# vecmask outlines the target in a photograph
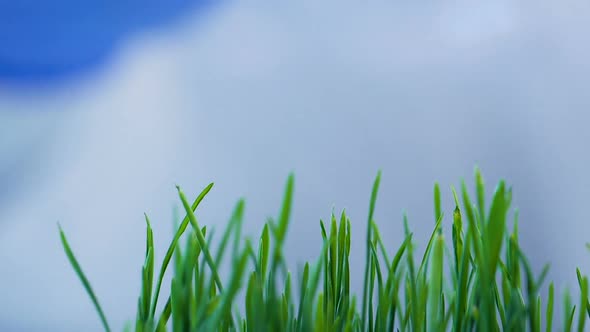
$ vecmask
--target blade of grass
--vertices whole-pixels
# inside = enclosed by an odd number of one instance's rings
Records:
[[[548,332],[552,331],[552,327],[554,304],[554,286],[553,282],[549,284],[548,296],[548,300],[546,310],[546,332]]]
[[[581,277],[580,286],[581,290],[580,295],[580,306],[579,315],[578,328],[578,332],[583,332],[586,322],[587,314],[586,312],[588,308],[588,280],[586,276]],[[577,269],[578,275],[580,274],[579,269]]]
[[[582,290],[583,282],[583,278],[579,269],[578,267],[576,270],[578,285],[579,285],[581,290]],[[586,304],[583,306],[585,307],[587,312],[589,317],[590,317],[590,303],[587,299],[587,296],[586,298]],[[583,312],[584,310],[580,311]]]
[[[436,222],[441,219],[442,212],[441,207],[441,196],[440,187],[438,183],[435,183],[434,190],[434,201],[435,207],[434,211],[435,221]]]
[[[87,293],[91,299],[103,325],[105,331],[110,332],[111,330],[105,315],[93,290],[88,280],[73,253],[60,224],[58,222],[58,226],[62,245],[70,263],[75,271],[78,277],[82,283]]]
[[[233,212],[229,222],[223,234],[222,239],[215,257],[215,265],[218,266],[222,261],[223,257],[225,253],[225,249],[228,243],[228,242],[233,230],[238,228],[241,224],[243,219],[244,207],[244,200],[240,199],[236,205]]]
[[[193,228],[196,233],[198,242],[204,255],[206,261],[213,275],[213,279],[216,285],[220,292],[223,292],[223,286],[219,275],[215,263],[203,234],[191,207],[188,202],[182,190],[177,185],[177,189],[180,198],[188,216],[189,216],[189,220]]]
[[[477,201],[478,202],[479,218],[484,224],[486,219],[485,200],[485,187],[483,177],[479,168],[480,167],[476,167],[475,170],[476,193]],[[480,227],[484,227],[481,224]]]
[[[161,266],[157,284],[156,289],[154,293],[154,298],[153,303],[151,309],[151,316],[154,317],[157,306],[158,299],[164,275],[174,252],[177,246],[178,241],[188,226],[189,222],[189,218],[187,214],[183,220],[174,237],[167,251],[164,259]],[[211,183],[205,187],[198,196],[191,207],[192,211],[195,211],[198,206],[205,197],[210,191],[215,184]]]
[[[505,185],[504,181],[501,181],[494,196],[490,210],[489,220],[486,226],[485,239],[486,248],[488,248],[488,273],[492,273],[496,271],[499,257],[504,237],[506,221],[506,216],[509,206],[507,206]]]
[[[434,248],[430,260],[432,261],[429,282],[430,288],[430,292],[428,300],[428,320],[429,324],[428,328],[433,331],[439,331],[441,328],[443,323],[441,320],[441,312],[445,309],[441,302],[443,277],[443,261],[444,257],[443,253],[444,249],[444,238],[442,234],[438,234],[435,239]]]
[[[361,317],[361,321],[362,331],[366,328],[367,305],[368,289],[369,285],[370,255],[370,249],[372,236],[371,235],[371,225],[375,208],[376,202],[381,176],[381,171],[378,171],[376,178],[375,178],[371,194],[368,219],[367,222],[366,247],[366,262],[364,276],[363,300]]]

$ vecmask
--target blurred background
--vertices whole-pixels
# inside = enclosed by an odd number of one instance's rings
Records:
[[[156,235],[156,262],[160,262],[172,236],[172,209],[179,204],[174,184],[180,184],[192,198],[211,180],[216,185],[197,213],[201,223],[223,228],[237,199],[246,197],[246,232],[256,237],[267,217],[277,215],[287,174],[296,173],[295,203],[287,243],[287,258],[294,262],[314,259],[321,245],[319,221],[346,207],[353,226],[352,272],[365,265],[363,243],[371,184],[379,168],[384,172],[375,216],[391,252],[403,241],[402,211],[407,210],[420,250],[433,226],[432,186],[436,180],[441,184],[447,217],[454,207],[450,187],[465,178],[471,189],[474,166],[482,168],[490,197],[498,180],[503,177],[514,189],[513,206],[519,208],[522,243],[537,272],[549,261],[558,290],[575,289],[575,266],[590,273],[588,202],[590,195],[589,161],[590,5],[582,1],[415,2],[363,3],[300,1],[276,4],[241,1],[210,3],[196,1],[96,1],[83,5],[73,1],[0,1],[0,323],[1,331],[101,331],[101,325],[87,296],[68,263],[58,238],[57,221],[62,225],[115,330],[134,318],[144,251],[144,211],[150,216]],[[352,284],[359,292],[363,275],[354,273]]]

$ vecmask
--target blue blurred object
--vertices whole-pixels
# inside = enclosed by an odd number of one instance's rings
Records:
[[[0,0],[0,80],[35,81],[44,81],[71,75],[98,65],[105,61],[121,40],[143,28],[153,28],[169,22],[190,11],[206,8],[210,0],[92,0],[88,1],[66,0]]]

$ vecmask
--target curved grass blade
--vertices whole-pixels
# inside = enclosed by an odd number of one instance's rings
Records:
[[[490,274],[494,273],[496,270],[504,237],[506,221],[506,216],[509,206],[507,201],[505,185],[504,181],[500,181],[500,183],[493,198],[488,222],[485,226],[486,230],[484,235],[485,239],[484,239],[487,250],[488,269],[486,272]]]
[[[231,321],[231,305],[239,289],[246,265],[248,257],[248,250],[244,250],[236,265],[230,282],[226,291],[224,292],[220,291],[223,297],[219,308],[217,308],[211,317],[209,323],[209,330],[213,331],[216,327],[220,326],[221,320],[228,315]],[[245,244],[249,247],[249,243]],[[235,324],[231,323],[234,327]]]
[[[166,330],[166,325],[171,315],[172,308],[171,307],[171,297],[168,297],[168,299],[165,305],[157,325],[157,332],[165,332]]]
[[[177,189],[180,198],[185,209],[189,217],[189,220],[195,231],[199,245],[200,246],[205,259],[213,275],[213,279],[219,291],[223,293],[223,286],[219,275],[213,258],[209,249],[208,244],[192,210],[182,190],[177,185]]]
[[[576,308],[574,305],[572,308],[571,297],[569,291],[566,289],[563,302],[564,303],[563,307],[564,311],[563,331],[567,332],[571,331],[571,327]]]
[[[84,287],[86,291],[90,297],[105,329],[105,331],[110,332],[111,330],[105,315],[91,286],[88,280],[82,270],[72,251],[61,226],[58,224],[62,245],[70,263],[78,276]]]
[[[278,222],[278,226],[276,234],[277,243],[282,243],[285,238],[288,227],[292,205],[294,188],[294,175],[291,173],[288,178],[286,186],[285,193],[282,206],[280,213]]]
[[[576,271],[578,283],[580,287],[581,291],[583,287],[583,278],[579,269],[578,267],[576,270]],[[587,299],[587,295],[586,297],[586,303],[584,306],[584,307],[587,312],[589,317],[590,317],[590,303]],[[583,309],[582,312],[584,311]]]
[[[225,253],[225,249],[232,233],[235,228],[237,232],[237,229],[241,226],[243,218],[244,208],[245,203],[243,199],[240,199],[236,205],[233,212],[229,222],[225,230],[220,244],[215,257],[215,265],[217,266],[221,263]],[[236,249],[234,247],[234,255]]]
[[[188,226],[189,222],[189,218],[187,214],[183,220],[174,237],[168,249],[164,259],[161,266],[155,293],[153,294],[154,298],[153,303],[151,309],[151,317],[154,317],[157,305],[159,294],[161,287],[164,275],[169,264],[173,254],[177,246],[178,241]],[[192,211],[196,210],[196,209],[201,202],[210,191],[215,183],[211,183],[205,187],[195,200],[191,207]]]
[[[421,264],[419,268],[417,276],[419,277],[422,275],[427,273],[428,265],[429,261],[428,258],[432,250],[432,246],[433,246],[435,242],[435,238],[439,233],[440,226],[442,221],[443,216],[442,213],[440,217],[437,221],[434,229],[432,232],[430,237],[425,251],[422,258]]]

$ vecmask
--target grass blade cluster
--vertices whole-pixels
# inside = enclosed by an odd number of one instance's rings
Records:
[[[555,286],[551,283],[546,294],[539,293],[548,271],[548,265],[536,275],[519,244],[518,213],[510,214],[512,192],[502,180],[497,186],[487,209],[484,180],[478,168],[475,175],[475,201],[471,198],[465,183],[461,183],[461,198],[452,187],[455,209],[446,217],[441,205],[442,195],[438,183],[434,187],[434,228],[422,256],[417,259],[413,236],[407,218],[403,217],[405,240],[396,248],[390,248],[380,233],[374,218],[381,174],[377,175],[371,192],[366,232],[365,260],[363,291],[359,298],[351,290],[351,222],[345,211],[331,215],[327,222],[320,220],[319,230],[323,244],[316,261],[304,265],[303,272],[295,278],[290,272],[284,254],[284,246],[289,227],[294,188],[294,177],[289,175],[282,205],[277,218],[268,220],[256,241],[242,238],[244,200],[239,200],[214,251],[213,233],[199,223],[195,212],[214,184],[207,185],[191,205],[179,187],[178,194],[186,215],[180,223],[156,274],[154,238],[150,220],[146,214],[146,246],[144,263],[141,269],[141,286],[134,328],[128,330],[137,332],[192,331],[287,331],[291,332],[416,331],[553,331],[556,308]],[[579,300],[573,303],[569,292],[563,295],[562,331],[584,331],[590,312],[588,277],[577,269]],[[105,315],[89,282],[72,251],[63,231],[59,226],[60,236],[66,255],[92,301],[106,331],[111,331]],[[172,273],[168,299],[158,306],[158,301],[166,272]],[[233,268],[227,278],[222,278],[219,267],[228,260]],[[450,241],[445,238],[443,230],[446,226],[451,228]],[[180,243],[184,233],[186,241],[183,247]]]

